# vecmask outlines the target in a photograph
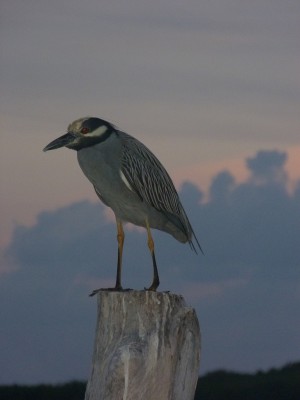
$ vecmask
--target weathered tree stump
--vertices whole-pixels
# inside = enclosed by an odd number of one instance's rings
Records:
[[[193,400],[198,377],[200,357],[200,330],[196,314],[193,309],[186,306],[183,297],[175,294],[144,291],[124,291],[120,292],[100,291],[96,294],[98,298],[98,314],[95,339],[92,370],[85,396],[85,400]]]

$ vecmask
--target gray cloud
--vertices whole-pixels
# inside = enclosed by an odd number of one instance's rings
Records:
[[[296,352],[300,330],[298,315],[300,270],[299,240],[300,228],[300,182],[292,194],[287,191],[287,179],[273,179],[278,176],[285,176],[286,153],[276,151],[262,151],[246,161],[251,175],[248,181],[238,184],[230,174],[224,170],[212,179],[208,202],[199,188],[188,182],[181,187],[181,197],[205,252],[205,256],[195,254],[166,234],[155,231],[156,251],[162,284],[160,289],[181,292],[198,311],[203,337],[202,371],[223,367],[244,370],[266,368],[299,358],[300,354]],[[88,376],[94,331],[95,301],[88,298],[88,292],[100,286],[113,285],[116,266],[116,233],[114,224],[104,216],[104,205],[87,202],[80,202],[57,210],[40,214],[35,225],[30,227],[17,226],[5,256],[18,268],[0,277],[0,304],[1,322],[0,338],[1,354],[1,382],[37,382],[62,381],[74,378],[84,379]],[[124,286],[141,289],[151,282],[151,262],[146,243],[145,232],[127,228],[124,257]]]
[[[286,159],[286,153],[275,151],[260,151],[255,157],[247,159],[247,165],[251,173],[249,181],[242,184],[236,184],[233,177],[228,172],[223,172],[214,178],[210,189],[211,201],[204,206],[205,212],[204,218],[215,222],[212,224],[206,223],[209,228],[207,233],[211,238],[210,246],[215,250],[213,239],[217,234],[216,244],[220,250],[210,256],[212,263],[216,264],[216,268],[222,268],[217,272],[228,274],[228,270],[225,272],[221,265],[231,266],[233,273],[237,274],[236,265],[240,273],[250,272],[257,275],[260,279],[264,277],[269,280],[278,279],[291,279],[299,275],[299,227],[294,217],[299,215],[299,199],[297,194],[289,195],[286,186],[287,177],[283,167]]]
[[[248,158],[246,161],[247,166],[252,173],[252,177],[258,181],[258,182],[262,180],[266,182],[271,181],[285,181],[287,177],[283,168],[287,158],[287,156],[284,152],[274,151],[260,151],[256,156],[252,158]]]

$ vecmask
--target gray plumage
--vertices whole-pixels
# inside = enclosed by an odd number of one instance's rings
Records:
[[[154,246],[149,227],[158,229],[168,233],[181,242],[188,242],[195,252],[195,244],[202,250],[179,198],[178,194],[169,175],[161,163],[149,149],[139,141],[126,133],[119,130],[113,125],[108,122],[98,118],[86,117],[75,121],[69,125],[67,134],[55,140],[45,147],[44,151],[64,146],[76,150],[79,164],[83,172],[93,185],[97,194],[102,201],[114,211],[116,218],[118,229],[119,250],[118,255],[118,270],[121,276],[121,264],[124,235],[122,227],[122,222],[130,222],[136,225],[145,227],[148,232],[148,244],[152,255],[154,271],[157,275],[149,289],[156,290],[159,282],[154,252]],[[115,289],[121,289],[121,277],[117,275],[117,281]]]

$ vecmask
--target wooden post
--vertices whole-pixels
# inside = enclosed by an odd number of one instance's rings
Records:
[[[170,293],[143,291],[130,291],[114,292],[101,290],[97,293],[98,301],[98,314],[94,347],[93,362],[91,375],[86,389],[85,400],[193,400],[199,372],[200,352],[200,329],[195,311],[186,305],[182,296]]]

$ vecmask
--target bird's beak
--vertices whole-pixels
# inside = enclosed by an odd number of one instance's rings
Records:
[[[69,133],[65,134],[51,142],[42,150],[45,152],[49,150],[57,149],[62,147],[66,146],[74,141],[75,137],[75,135],[71,132],[67,132]]]

